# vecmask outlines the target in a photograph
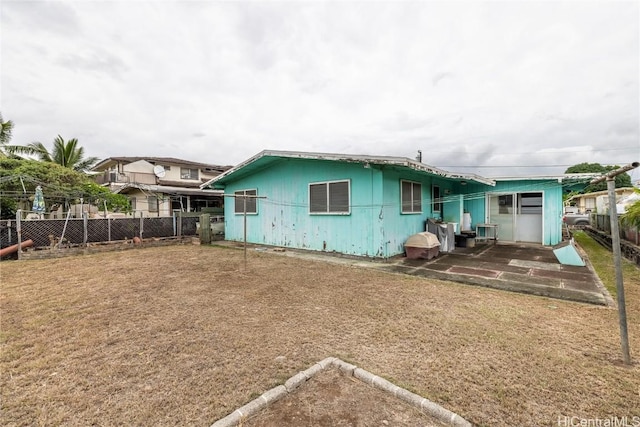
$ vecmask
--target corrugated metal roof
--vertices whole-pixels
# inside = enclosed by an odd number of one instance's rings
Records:
[[[362,155],[327,153],[265,150],[201,185],[201,188],[206,188],[215,183],[223,183],[232,175],[238,176],[250,173],[277,159],[287,158],[349,162],[376,165],[387,165],[410,169],[414,171],[423,172],[428,174],[440,176],[444,178],[473,181],[488,185],[495,185],[495,181],[473,174],[462,174],[449,172],[408,158],[402,157]]]

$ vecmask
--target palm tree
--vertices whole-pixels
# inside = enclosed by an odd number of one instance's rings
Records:
[[[4,122],[4,121],[0,112],[0,155],[5,155],[9,154],[4,150],[11,140],[14,123],[10,120]]]
[[[88,170],[100,160],[96,157],[84,158],[84,148],[78,145],[78,140],[74,138],[67,141],[65,141],[59,134],[53,143],[53,150],[49,151],[42,143],[38,142],[31,143],[26,146],[13,146],[11,150],[13,154],[18,153],[36,156],[40,161],[55,163],[74,170],[82,172]]]

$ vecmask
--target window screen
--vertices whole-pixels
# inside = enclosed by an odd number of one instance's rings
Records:
[[[242,190],[234,192],[235,198],[235,214],[244,214],[245,198],[244,196],[257,196],[257,190]],[[254,197],[246,197],[246,209],[246,213],[253,214],[257,214],[257,199]]]
[[[336,181],[332,182],[314,183],[309,185],[309,209],[310,213],[315,213],[320,214],[324,213],[329,214],[346,214],[350,213],[350,185],[349,181]]]
[[[181,179],[197,180],[198,179],[199,171],[198,169],[182,168],[181,169]]]
[[[158,198],[155,196],[148,196],[147,199],[148,207],[148,211],[151,212],[158,212]]]
[[[420,183],[402,180],[401,183],[401,193],[402,213],[420,213],[422,210],[422,197],[421,199],[422,186]]]
[[[518,195],[520,212],[522,214],[542,214],[543,210],[543,204],[542,193],[522,193]]]
[[[441,196],[440,187],[435,185],[432,187],[433,207],[433,212],[442,212],[442,203]]]

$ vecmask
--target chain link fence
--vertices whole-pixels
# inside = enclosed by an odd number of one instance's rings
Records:
[[[33,248],[80,246],[90,243],[124,241],[139,237],[140,239],[153,238],[185,237],[197,235],[200,215],[196,213],[177,213],[170,217],[110,218],[88,218],[86,214],[83,218],[71,218],[69,214],[66,219],[26,219],[28,212],[18,211],[15,220],[0,220],[0,248],[4,248],[31,240]],[[214,221],[223,221],[218,216]]]

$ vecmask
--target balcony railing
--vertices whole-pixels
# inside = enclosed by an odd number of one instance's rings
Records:
[[[149,184],[151,185],[156,184],[156,177],[153,173],[130,172],[119,173],[117,172],[107,171],[100,175],[96,175],[95,177],[97,184]]]

